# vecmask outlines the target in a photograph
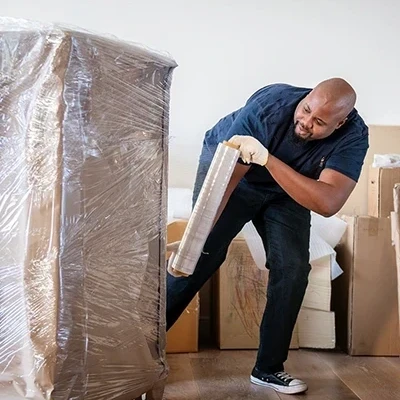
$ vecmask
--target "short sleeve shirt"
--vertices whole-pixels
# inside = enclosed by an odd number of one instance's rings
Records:
[[[307,88],[300,88],[285,84],[273,84],[259,90],[251,96],[244,106],[223,118],[211,129],[207,132],[204,139],[203,147],[213,155],[219,143],[230,138],[235,135],[250,135],[257,139],[275,156],[298,172],[310,178],[317,179],[324,168],[329,168],[340,172],[353,180],[358,181],[369,144],[368,128],[356,109],[352,110],[345,124],[335,131],[327,138],[302,142],[294,139],[293,131],[294,127],[294,113],[298,103],[312,90]],[[245,177],[248,182],[270,185],[277,185],[267,169],[257,165],[252,165]]]

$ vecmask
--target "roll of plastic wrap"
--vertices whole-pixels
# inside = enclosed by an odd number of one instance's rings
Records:
[[[218,210],[240,154],[239,150],[228,143],[224,142],[219,144],[216,151],[200,192],[188,222],[188,224],[177,252],[172,262],[172,269],[187,276],[192,274],[201,255],[204,245],[211,230]]]

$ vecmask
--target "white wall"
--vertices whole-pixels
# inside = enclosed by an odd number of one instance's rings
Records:
[[[359,98],[357,107],[368,124],[400,125],[400,2],[396,0],[222,0],[147,0],[96,0],[71,0],[62,2],[53,0],[0,0],[1,15],[49,21],[61,21],[99,32],[111,33],[125,39],[143,43],[153,48],[169,52],[180,65],[175,71],[172,90],[170,131],[171,135],[170,182],[172,186],[192,186],[203,135],[218,119],[244,103],[249,95],[260,87],[276,81],[311,86],[328,77],[341,76],[349,80],[357,90]]]

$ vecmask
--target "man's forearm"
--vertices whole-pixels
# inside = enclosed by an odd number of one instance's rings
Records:
[[[233,191],[234,191],[240,181],[245,175],[249,171],[249,166],[237,163],[234,170],[222,200],[220,204],[215,218],[213,223],[213,227],[215,225],[225,208]]]
[[[335,188],[327,183],[308,178],[297,172],[274,156],[270,155],[266,167],[269,171],[274,179],[286,192],[290,196],[297,202],[306,208],[324,216],[330,216],[334,214],[338,211],[338,201],[336,198]]]
[[[330,216],[336,214],[345,203],[356,185],[356,181],[349,174],[342,173],[332,168],[325,168],[321,173],[318,181],[306,177],[293,169],[269,153],[262,143],[253,137],[249,136],[234,135],[230,140],[231,143],[238,147],[241,153],[241,158],[247,163],[251,162],[258,165],[265,166],[275,180],[289,196],[306,208],[316,212],[324,216]]]
[[[232,186],[228,187],[218,208],[217,213],[214,219],[214,221],[212,227],[214,227],[214,226],[219,219],[219,218],[224,210],[229,199],[234,189],[233,184]]]

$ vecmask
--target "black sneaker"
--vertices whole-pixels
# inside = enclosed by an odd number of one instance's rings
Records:
[[[275,390],[275,391],[287,394],[295,394],[305,392],[308,388],[306,383],[298,379],[294,378],[285,372],[283,371],[270,374],[265,373],[254,367],[250,377],[251,382],[258,385],[269,387]]]

